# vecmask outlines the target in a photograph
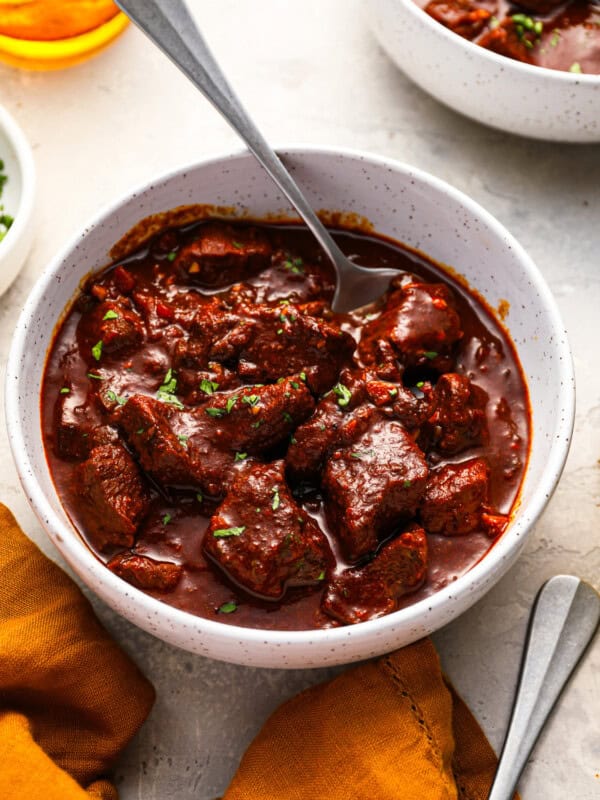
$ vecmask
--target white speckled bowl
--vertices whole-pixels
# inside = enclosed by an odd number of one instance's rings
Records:
[[[600,75],[575,74],[525,64],[497,54],[476,45],[449,30],[428,15],[411,0],[366,0],[366,10],[372,30],[387,53],[406,75],[428,93],[453,109],[481,122],[508,132],[541,139],[569,142],[600,142]]]
[[[293,214],[257,162],[247,153],[229,155],[178,170],[130,193],[103,211],[53,260],[35,286],[19,319],[9,357],[6,382],[7,423],[12,451],[25,492],[52,541],[83,581],[116,611],[159,638],[199,654],[247,665],[277,667],[314,667],[360,660],[405,645],[443,626],[478,600],[512,565],[557,484],[568,450],[574,414],[574,379],[567,337],[552,297],[540,273],[522,248],[494,218],[463,194],[431,176],[403,164],[357,152],[302,148],[281,151],[315,208],[353,212],[371,219],[377,231],[414,247],[458,269],[495,307],[502,298],[511,305],[507,322],[528,377],[533,409],[533,447],[519,508],[508,530],[479,564],[453,584],[432,597],[386,617],[349,627],[299,632],[277,632],[236,627],[196,617],[155,600],[116,577],[97,560],[72,527],[57,496],[47,466],[41,439],[39,388],[53,329],[84,275],[107,264],[110,247],[142,217],[189,203],[234,204],[237,210],[259,217],[278,212]]]
[[[33,214],[36,178],[33,157],[27,139],[15,121],[4,108],[0,105],[0,157],[5,163],[5,173],[8,177],[0,201],[0,205],[4,205],[4,213],[14,216],[14,222],[0,243],[0,295],[4,293],[18,274],[29,252],[32,243],[31,220]]]

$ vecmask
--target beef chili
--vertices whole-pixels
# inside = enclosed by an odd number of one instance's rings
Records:
[[[170,605],[210,619],[257,628],[312,629],[359,622],[381,616],[429,595],[456,579],[481,559],[505,529],[520,488],[529,448],[529,407],[526,387],[515,351],[504,330],[480,298],[425,257],[382,238],[346,230],[334,232],[342,250],[365,266],[393,267],[399,271],[385,296],[364,310],[343,316],[330,311],[334,280],[331,268],[310,234],[300,227],[209,220],[161,233],[134,254],[88,279],[60,324],[49,353],[42,390],[43,433],[49,467],[63,505],[88,546],[117,576]]]
[[[522,62],[552,69],[588,74],[600,74],[600,6],[596,0],[522,0],[518,4],[504,0],[417,0],[418,4],[432,17],[450,30],[484,48]]]

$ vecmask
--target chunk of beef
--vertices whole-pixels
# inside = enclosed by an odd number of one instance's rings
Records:
[[[401,422],[407,429],[413,430],[421,426],[432,414],[436,405],[436,398],[434,390],[430,382],[419,382],[419,386],[414,389],[407,388],[400,382],[396,383],[375,378],[366,373],[365,379],[365,389],[366,395],[372,404],[387,411],[389,415]]]
[[[186,281],[191,281],[205,287],[218,288],[243,280],[265,269],[270,263],[272,248],[267,236],[261,230],[251,227],[235,227],[221,222],[213,222],[202,225],[197,239],[181,248],[174,262],[175,268]]]
[[[491,3],[492,9],[484,8],[470,0],[431,0],[424,8],[425,12],[443,25],[464,38],[472,40],[480,33],[491,18],[496,9],[497,3]]]
[[[141,318],[138,313],[129,307],[129,299],[121,302],[116,300],[107,300],[98,304],[94,309],[83,315],[78,326],[77,334],[78,340],[84,352],[89,352],[96,360],[100,360],[104,354],[119,353],[134,350],[140,346],[144,338],[144,326]]]
[[[119,421],[120,425],[125,432],[129,443],[137,453],[142,468],[156,481],[163,486],[172,485],[194,485],[200,479],[194,472],[185,440],[180,439],[176,431],[178,418],[182,412],[171,405],[161,402],[154,398],[142,395],[133,395],[121,410]]]
[[[54,413],[54,429],[56,433],[55,448],[57,455],[62,458],[80,460],[87,458],[94,447],[116,441],[117,437],[116,431],[111,427],[99,424],[95,420],[88,405],[80,395],[71,390],[67,393],[59,394],[55,404]]]
[[[462,337],[461,322],[455,308],[451,290],[445,284],[422,284],[412,283],[389,294],[381,315],[364,326],[359,351],[364,363],[377,365],[390,359],[389,348],[393,349],[394,354],[404,366],[430,367],[442,372],[448,370],[452,364],[451,353],[453,345]]]
[[[450,454],[457,454],[468,448],[486,444],[489,438],[485,411],[489,396],[482,388],[472,383],[468,377],[454,373],[446,373],[439,378],[435,388],[437,403],[436,410],[421,430],[420,444],[426,449],[434,449],[441,453]]]
[[[294,501],[284,480],[283,461],[267,464],[249,464],[235,476],[227,496],[211,520],[203,541],[204,550],[230,578],[249,592],[267,599],[277,600],[291,587],[318,585],[324,578],[331,561],[331,555],[326,538],[312,519]]]
[[[183,570],[182,566],[171,562],[160,561],[127,551],[116,555],[107,563],[107,567],[121,578],[140,589],[162,592],[168,592],[173,591],[182,576]]]
[[[355,439],[353,443],[334,452],[329,459],[324,471],[322,484],[326,494],[326,511],[329,524],[340,540],[347,558],[353,561],[376,549],[379,536],[389,533],[406,518],[414,515],[424,490],[428,474],[428,469],[423,454],[410,435],[400,423],[386,418],[374,411],[369,427]]]
[[[248,387],[230,392],[218,393],[211,397],[205,406],[194,411],[195,416],[204,419],[209,417],[213,425],[211,440],[217,446],[235,451],[242,450],[255,455],[260,455],[287,439],[296,427],[309,417],[315,406],[311,393],[299,376],[292,376],[275,384]]]
[[[274,385],[244,388],[233,392],[218,392],[211,396],[204,405],[190,410],[180,409],[153,398],[139,395],[131,397],[121,411],[120,422],[129,442],[138,454],[142,467],[161,485],[200,487],[210,496],[222,496],[232,476],[231,466],[235,463],[236,451],[254,455],[261,455],[289,437],[295,426],[308,417],[315,406],[312,396],[301,380],[290,379]]]
[[[379,617],[397,610],[399,598],[419,588],[425,579],[427,568],[428,551],[426,534],[422,528],[413,524],[392,541],[385,545],[370,563],[364,567],[346,570],[331,581],[323,598],[322,607],[326,614],[343,623],[352,624]]]
[[[135,461],[121,444],[106,444],[92,450],[88,459],[75,468],[74,479],[79,504],[78,509],[85,529],[100,550],[109,545],[118,545],[129,547],[133,546],[138,524],[147,512],[150,500],[149,493]]]
[[[329,390],[337,380],[340,370],[349,363],[356,345],[354,339],[335,324],[301,313],[298,307],[289,304],[278,308],[259,306],[249,310],[247,315],[252,325],[250,334],[239,354],[238,374],[246,380],[256,382],[267,382],[276,380],[280,377],[305,372],[308,384],[316,394]]]
[[[483,34],[478,40],[477,44],[498,54],[526,63],[534,63],[530,53],[539,40],[539,36],[532,30],[528,30],[518,26],[511,17],[507,17],[496,27]]]
[[[431,474],[421,501],[420,516],[423,525],[427,532],[450,536],[467,534],[481,527],[481,516],[487,503],[490,471],[486,459],[476,458],[464,462],[445,465]]]
[[[339,406],[339,398],[334,394],[330,394],[318,403],[314,413],[307,422],[297,428],[286,455],[286,468],[292,480],[302,483],[316,483],[331,451],[342,444],[349,444],[368,424],[373,410],[364,405],[349,411]]]

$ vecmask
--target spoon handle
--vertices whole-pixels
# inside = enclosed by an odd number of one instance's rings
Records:
[[[562,690],[594,634],[600,620],[600,596],[591,586],[572,576],[558,575],[546,582],[539,593],[531,616],[517,693],[507,735],[488,800],[511,800],[521,773],[543,726]]]
[[[191,81],[216,108],[246,143],[248,147],[297,211],[338,270],[342,270],[346,260],[344,255],[319,219],[280,159],[264,138],[236,96],[200,33],[183,0],[117,0],[117,4],[125,13],[170,59]]]

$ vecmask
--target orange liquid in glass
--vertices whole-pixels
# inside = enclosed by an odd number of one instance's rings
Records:
[[[105,47],[127,26],[127,19],[111,0],[0,0],[0,59],[14,66],[41,70],[62,68],[82,61]]]

